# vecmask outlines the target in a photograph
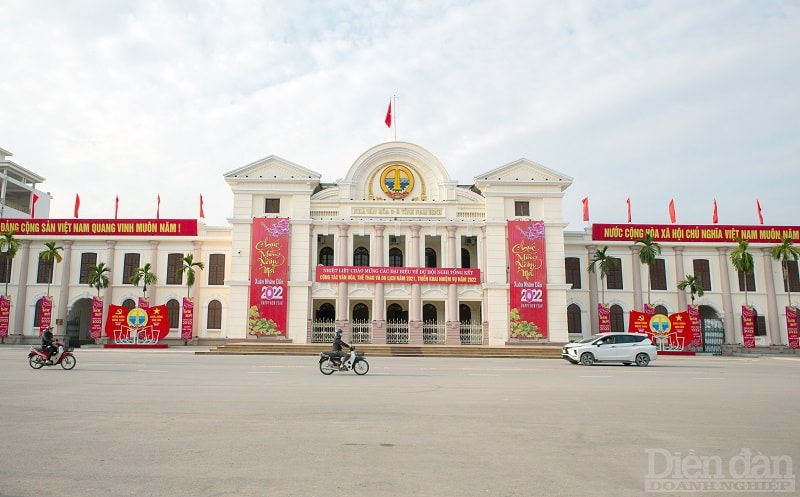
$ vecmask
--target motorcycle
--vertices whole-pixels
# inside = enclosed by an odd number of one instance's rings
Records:
[[[356,352],[356,347],[351,347],[350,354],[346,357],[344,361],[336,353],[331,351],[325,352],[320,352],[319,367],[321,373],[325,375],[330,375],[337,371],[353,371],[358,375],[365,375],[369,369],[369,364],[364,357],[364,352]]]
[[[76,364],[76,360],[73,354],[65,348],[64,344],[56,341],[54,344],[58,349],[56,353],[47,361],[48,351],[40,348],[30,347],[28,357],[30,366],[34,369],[40,369],[45,366],[54,366],[59,365],[66,370],[70,370],[74,368]]]

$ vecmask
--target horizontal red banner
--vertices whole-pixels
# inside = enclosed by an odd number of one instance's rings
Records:
[[[11,232],[16,235],[66,236],[151,236],[155,237],[172,236],[197,236],[198,232],[197,220],[193,219],[47,219],[0,219],[0,233],[6,233]]]
[[[398,267],[346,266],[316,266],[316,282],[398,283],[443,284],[463,284],[467,285],[480,284],[480,270],[476,268],[432,268]]]
[[[736,243],[737,237],[752,243],[767,243],[772,244],[781,243],[782,238],[791,237],[794,244],[800,242],[800,226],[772,226],[724,225],[632,224],[592,224],[592,241],[621,241],[632,242],[644,238],[646,234],[650,234],[656,242],[724,242]]]

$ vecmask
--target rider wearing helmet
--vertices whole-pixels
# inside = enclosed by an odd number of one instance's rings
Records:
[[[47,328],[42,337],[42,350],[47,351],[48,355],[46,361],[49,363],[54,353],[58,350],[54,342],[54,336],[52,332],[52,328]]]
[[[344,347],[351,348],[351,346],[342,340],[342,329],[336,329],[335,334],[334,340],[332,345],[333,351],[339,360],[337,365],[341,363],[341,359],[346,355],[342,349]]]

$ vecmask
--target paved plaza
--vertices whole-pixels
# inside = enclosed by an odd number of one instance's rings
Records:
[[[77,367],[69,372],[54,367],[36,371],[28,367],[25,347],[0,345],[0,497],[142,497],[275,497],[292,496],[435,497],[739,495],[798,495],[785,492],[800,464],[800,359],[771,357],[661,357],[648,368],[607,365],[581,367],[560,360],[367,357],[372,368],[363,378],[350,373],[322,376],[314,356],[239,356],[195,355],[191,347],[152,351],[76,349]],[[700,491],[703,475],[710,472],[727,481],[727,491]],[[768,493],[746,490],[759,477],[776,485]],[[779,469],[755,474],[759,468],[775,463]]]

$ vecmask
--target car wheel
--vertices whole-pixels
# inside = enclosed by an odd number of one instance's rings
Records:
[[[644,353],[641,353],[636,356],[636,362],[637,366],[639,366],[643,367],[648,365],[650,361],[650,359],[648,355]]]
[[[595,361],[594,357],[591,353],[587,352],[581,355],[581,364],[585,366],[591,366],[593,365]]]

